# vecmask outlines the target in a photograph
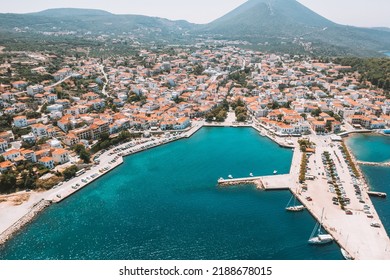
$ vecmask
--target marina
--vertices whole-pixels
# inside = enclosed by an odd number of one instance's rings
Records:
[[[295,212],[305,209],[318,221],[322,221],[320,228],[328,233],[318,233],[317,237],[319,241],[324,242],[331,238],[337,243],[354,259],[389,259],[389,254],[386,250],[382,252],[372,248],[388,248],[389,239],[375,210],[365,215],[360,215],[359,204],[353,203],[343,215],[331,201],[325,198],[332,194],[324,188],[324,179],[320,176],[313,176],[315,180],[307,181],[304,188],[300,185],[296,177],[299,171],[302,152],[295,147],[289,174],[276,175],[275,170],[269,172],[274,175],[254,176],[251,171],[248,177],[240,177],[234,178],[231,173],[228,179],[219,178],[218,182],[220,186],[243,185],[256,185],[258,189],[271,190],[289,190],[295,195],[295,199],[303,204]],[[71,181],[52,192],[50,197],[52,202],[59,202],[63,200],[103,175],[102,168],[109,161],[111,170],[124,163],[122,156],[132,155],[144,150],[177,140],[190,137],[201,128],[201,123],[181,135],[167,140],[160,140],[146,144],[142,143],[134,147],[123,146],[119,156],[112,152],[102,155],[97,170],[92,170],[74,179],[83,182],[75,189],[76,181]],[[323,173],[322,167],[316,164],[321,161],[318,157],[321,152],[330,148],[325,139],[311,138],[316,143],[317,149],[314,158],[309,159],[309,168]],[[367,209],[374,209],[368,196],[367,186],[362,189],[365,202]],[[342,181],[345,189],[353,185],[353,178],[343,175]],[[342,160],[337,162],[339,173],[346,173],[341,170],[347,170],[347,163]],[[340,151],[336,149],[333,154],[339,158],[344,158],[341,154],[337,155]],[[283,143],[284,139],[276,139],[277,144]],[[344,236],[349,235],[348,243],[344,242]],[[97,175],[91,180],[91,174]],[[361,227],[364,223],[368,227]],[[235,130],[240,128],[231,128]],[[372,217],[371,219],[364,216]]]

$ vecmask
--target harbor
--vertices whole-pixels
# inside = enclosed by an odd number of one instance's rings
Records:
[[[368,195],[368,186],[364,185],[362,189],[362,196],[364,200],[364,206],[357,200],[353,198],[353,179],[348,171],[348,164],[344,161],[340,150],[330,145],[330,139],[315,136],[309,139],[316,144],[316,153],[309,158],[308,167],[314,178],[305,182],[305,189],[298,180],[298,176],[301,163],[302,154],[295,139],[289,140],[294,142],[293,155],[289,174],[279,174],[275,168],[274,175],[262,176],[254,176],[224,179],[218,180],[218,184],[222,186],[249,184],[255,184],[258,188],[266,190],[290,190],[315,219],[322,222],[322,228],[331,235],[336,243],[355,259],[390,259],[388,248],[390,248],[389,239],[377,213]],[[123,158],[127,156],[181,139],[190,137],[203,127],[203,123],[198,123],[189,130],[170,138],[150,140],[134,145],[127,143],[121,145],[102,154],[99,158],[99,164],[81,176],[73,179],[56,188],[44,193],[46,201],[57,202],[62,201],[115,168],[123,164]],[[327,179],[322,175],[325,171],[324,166],[320,164],[323,151],[328,151],[334,159],[341,180],[346,193],[351,199],[351,203],[347,208],[353,215],[348,214],[332,203],[332,192],[327,186]],[[4,231],[2,235],[2,240],[6,240],[22,227],[11,227],[15,223],[11,223],[9,229]],[[279,145],[287,142],[285,138],[275,137],[269,137]],[[23,215],[17,220],[28,218],[33,219],[42,208],[31,217]],[[324,216],[321,220],[322,212],[324,210]],[[366,215],[367,209],[371,211]],[[358,184],[366,184],[362,181]],[[35,195],[35,201],[39,197]]]
[[[332,236],[333,240],[342,248],[343,252],[349,255],[353,260],[390,260],[390,240],[378,214],[369,196],[385,197],[386,193],[372,192],[364,179],[356,179],[341,151],[341,147],[331,142],[330,137],[310,136],[310,140],[316,148],[315,153],[308,156],[307,179],[303,186],[298,180],[299,170],[302,153],[296,143],[290,174],[255,178],[241,178],[222,180],[217,181],[220,185],[239,184],[246,184],[251,182],[265,190],[272,189],[283,189],[288,188],[317,221],[321,220],[323,229]],[[327,152],[334,163],[340,185],[343,191],[344,197],[348,198],[348,203],[343,211],[339,204],[334,203],[335,191],[329,184],[329,178],[323,175],[328,173],[321,162],[322,155]],[[355,195],[357,184],[359,187],[359,196]],[[321,218],[323,211],[325,217]]]

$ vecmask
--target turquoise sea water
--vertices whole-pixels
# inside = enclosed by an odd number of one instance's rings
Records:
[[[0,259],[140,259],[189,259],[247,259],[342,259],[339,249],[335,244],[319,247],[307,245],[307,241],[315,224],[314,220],[307,211],[296,213],[285,212],[285,207],[291,195],[288,191],[258,191],[253,186],[224,188],[216,187],[217,178],[231,174],[235,177],[248,176],[251,171],[255,175],[270,175],[276,168],[280,174],[289,172],[292,155],[292,150],[279,148],[275,143],[259,135],[255,130],[242,128],[204,128],[189,139],[182,140],[126,158],[123,165],[63,202],[48,209],[0,250]]]
[[[366,135],[356,135],[347,139],[347,144],[352,150],[358,160],[373,162],[383,162],[390,161],[390,136]],[[366,166],[360,166],[369,184],[374,191],[385,192],[390,195],[390,167]],[[376,209],[379,214],[388,234],[390,233],[390,205],[389,198],[386,199],[373,197],[372,200]]]
[[[390,57],[390,52],[388,52],[386,53],[384,54]]]

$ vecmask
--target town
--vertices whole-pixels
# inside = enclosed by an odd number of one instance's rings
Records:
[[[207,48],[203,46],[196,48],[171,47],[167,49],[140,50],[134,56],[106,58],[64,57],[54,73],[48,71],[58,59],[57,55],[43,53],[5,52],[0,67],[2,77],[8,77],[9,83],[0,83],[0,173],[0,191],[4,193],[35,189],[49,189],[61,182],[74,176],[85,167],[90,169],[98,152],[135,138],[167,137],[171,134],[190,129],[193,124],[204,120],[209,123],[224,122],[228,115],[235,114],[234,124],[254,122],[267,129],[268,133],[279,136],[299,136],[313,134],[339,134],[354,130],[374,130],[385,131],[390,124],[390,99],[383,91],[360,79],[360,75],[349,67],[298,56],[269,54],[227,46]]]

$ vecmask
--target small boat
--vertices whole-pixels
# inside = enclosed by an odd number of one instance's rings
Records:
[[[252,177],[254,176],[253,173],[250,173],[249,176]]]
[[[317,222],[310,237],[308,241],[309,244],[318,245],[320,245],[330,243],[333,241],[333,237],[329,234],[324,234],[321,232],[323,215],[324,214],[324,210],[323,208],[322,213],[320,223]],[[315,235],[317,231],[317,235],[315,237]]]
[[[232,175],[228,175],[229,180],[230,179],[233,179],[233,176]]]
[[[343,256],[345,260],[354,260],[354,258],[343,248],[341,248],[341,253]],[[349,237],[349,236],[348,234],[345,246],[347,246]]]
[[[293,212],[299,212],[304,210],[305,208],[305,206],[301,205],[296,205],[296,196],[294,195],[293,194],[289,201],[287,205],[286,206],[286,211]],[[294,202],[292,206],[289,206],[293,198],[294,198]]]
[[[286,210],[292,212],[299,212],[304,210],[305,208],[305,206],[301,205],[298,205],[294,206],[286,207]]]
[[[345,260],[354,260],[354,259],[347,251],[342,248],[341,247],[341,252]]]
[[[273,172],[274,175],[278,173],[277,169],[276,171],[275,169]]]

